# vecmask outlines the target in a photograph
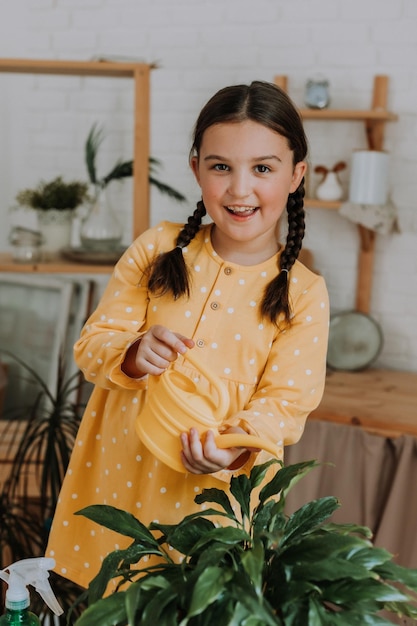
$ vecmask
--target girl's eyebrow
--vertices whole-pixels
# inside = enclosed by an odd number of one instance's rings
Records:
[[[268,160],[274,160],[274,159],[280,162],[281,162],[281,159],[276,155],[271,154],[273,155],[268,155],[256,157],[251,160],[254,162],[256,162]],[[219,155],[214,154],[210,154],[206,156],[205,156],[203,160],[206,161],[214,160],[219,161],[228,161],[228,159]]]

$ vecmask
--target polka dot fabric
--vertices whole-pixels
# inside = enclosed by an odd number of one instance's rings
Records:
[[[76,361],[87,379],[95,385],[81,425],[54,519],[47,554],[57,560],[56,572],[86,587],[110,551],[124,547],[131,542],[73,513],[90,504],[104,503],[129,511],[147,525],[154,520],[172,524],[194,511],[202,509],[194,503],[194,496],[204,488],[218,487],[227,490],[232,472],[227,470],[211,475],[199,476],[174,472],[149,453],[136,434],[135,421],[146,401],[147,378],[131,379],[120,370],[127,348],[153,324],[162,324],[195,340],[195,348],[230,390],[230,408],[223,427],[240,426],[247,432],[274,442],[281,448],[297,442],[302,434],[307,416],[320,402],[324,386],[329,314],[328,296],[323,278],[296,262],[289,275],[293,320],[289,329],[260,318],[259,307],[266,284],[277,274],[277,256],[255,266],[242,266],[223,261],[211,246],[210,225],[204,226],[183,253],[191,272],[192,297],[175,300],[168,296],[156,297],[148,292],[144,270],[154,256],[173,247],[180,225],[164,222],[141,235],[124,254],[116,266],[98,307],[87,322],[74,349]],[[252,454],[246,465],[233,473],[248,473],[253,465],[269,459],[267,452]],[[202,376],[181,356],[173,366],[192,378]],[[209,394],[211,383],[202,379]]]

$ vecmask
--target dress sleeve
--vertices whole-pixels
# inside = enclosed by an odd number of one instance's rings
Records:
[[[324,391],[329,320],[329,303],[327,290],[323,278],[316,275],[311,283],[292,294],[292,303],[293,315],[290,327],[278,332],[271,348],[263,373],[255,390],[244,409],[228,419],[224,427],[239,426],[249,433],[274,443],[283,451],[284,446],[296,443],[301,437],[309,413],[317,407],[320,402]],[[265,460],[265,452],[259,462]]]
[[[97,386],[106,389],[114,389],[118,388],[131,389],[143,388],[146,384],[146,377],[142,379],[132,379],[122,372],[121,367],[128,349],[146,330],[146,323],[148,300],[148,292],[145,270],[159,247],[156,227],[145,232],[127,249],[118,262],[96,309],[88,319],[74,348],[74,358],[87,380]]]

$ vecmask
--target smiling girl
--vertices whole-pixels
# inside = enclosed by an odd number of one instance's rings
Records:
[[[229,391],[230,407],[222,422],[221,433],[249,433],[277,446],[283,459],[284,446],[296,443],[301,437],[308,414],[320,403],[324,386],[329,310],[325,281],[297,261],[304,234],[304,179],[307,144],[300,116],[287,95],[273,84],[258,81],[251,84],[226,87],[214,95],[202,109],[195,126],[190,164],[201,191],[201,200],[185,225],[163,222],[142,234],[120,258],[98,307],[87,322],[75,347],[75,357],[87,380],[95,385],[85,412],[53,524],[47,553],[57,560],[57,572],[86,587],[97,572],[105,555],[120,541],[119,536],[74,513],[87,505],[105,503],[129,511],[147,524],[154,520],[170,524],[201,508],[193,499],[203,488],[217,487],[227,491],[232,474],[249,473],[253,466],[270,458],[268,452],[251,449],[217,447],[212,432],[202,442],[196,429],[180,434],[184,472],[175,471],[153,456],[136,433],[135,423],[146,401],[148,376],[160,376],[169,366],[194,379],[199,373],[187,359],[187,350],[196,350],[205,364],[219,376]],[[285,245],[280,244],[278,222],[285,211],[289,222]]]

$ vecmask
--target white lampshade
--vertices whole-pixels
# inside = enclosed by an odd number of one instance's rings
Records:
[[[383,205],[387,203],[388,189],[388,172],[389,156],[387,152],[372,150],[359,150],[352,153],[351,169],[349,189],[349,199],[350,203]]]

